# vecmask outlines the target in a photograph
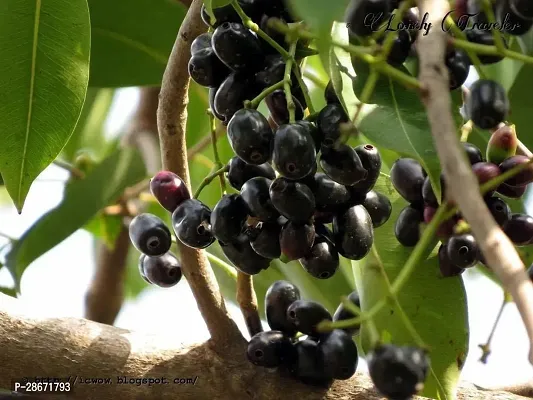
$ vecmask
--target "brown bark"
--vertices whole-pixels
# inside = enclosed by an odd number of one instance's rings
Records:
[[[256,334],[263,331],[261,320],[258,311],[257,299],[254,288],[252,276],[239,272],[237,274],[237,294],[236,298],[245,321],[250,337],[252,337]]]
[[[180,28],[164,74],[159,100],[159,106],[157,114],[163,168],[172,171],[182,178],[191,191],[187,152],[186,135],[188,94],[190,79],[188,73],[188,62],[191,56],[190,51],[190,45],[195,38],[206,30],[200,15],[202,0],[194,0]],[[229,346],[242,346],[245,342],[235,323],[230,317],[227,311],[214,274],[203,251],[191,248],[179,243],[178,244],[184,274],[196,300],[199,309],[210,333],[213,342],[220,351],[227,351]]]
[[[312,400],[324,399],[333,400],[373,400],[384,399],[374,389],[369,377],[360,373],[345,381],[337,381],[329,388],[316,388],[304,385],[277,372],[253,366],[246,360],[244,342],[224,354],[216,353],[207,343],[180,347],[171,335],[159,336],[145,335],[86,320],[70,318],[55,319],[34,319],[22,306],[18,300],[0,294],[0,388],[10,388],[13,381],[28,377],[70,378],[71,384],[76,376],[71,399],[97,400],[166,399],[272,400],[289,398]],[[480,391],[465,383],[460,389],[458,399],[472,399],[517,400],[525,398],[505,392]],[[132,378],[166,378],[171,383],[154,385],[117,384],[117,376]],[[111,384],[80,384],[80,378],[111,378]],[[196,378],[196,384],[173,384],[173,378]],[[171,306],[173,317],[179,317],[179,310]]]

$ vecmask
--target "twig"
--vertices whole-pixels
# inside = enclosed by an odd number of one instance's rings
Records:
[[[483,344],[478,345],[482,351],[482,355],[479,361],[485,364],[487,363],[489,355],[491,354],[491,343],[504,311],[505,307],[508,303],[508,302],[506,297],[504,293],[504,298],[501,305],[496,318],[489,335],[487,341]]]
[[[77,168],[73,165],[65,161],[59,160],[58,161],[57,159],[53,161],[53,164],[67,171],[74,177],[78,179],[84,179],[85,177],[85,173]]]
[[[447,38],[447,33],[439,29],[432,29],[427,36],[421,35],[418,39],[420,70],[419,76],[423,86],[422,99],[425,105],[437,151],[447,180],[447,193],[458,205],[466,220],[470,223],[473,232],[489,265],[500,279],[505,289],[512,295],[523,320],[530,339],[530,348],[529,359],[533,364],[533,285],[526,274],[524,266],[513,245],[494,220],[480,194],[478,181],[471,169],[462,150],[451,112],[451,98],[449,92],[448,73],[444,65],[444,57]],[[419,0],[418,4],[422,15],[428,15],[434,27],[440,23],[449,10],[449,3],[445,0]]]
[[[211,183],[214,179],[218,177],[223,176],[223,174],[229,170],[229,166],[227,165],[216,170],[205,177],[195,192],[193,196],[193,198],[197,199],[201,193],[203,189]]]
[[[201,19],[200,12],[202,4],[202,0],[194,0],[190,7],[184,20],[181,25],[164,74],[161,90],[157,115],[163,167],[178,174],[184,181],[188,188],[191,189],[187,155],[186,136],[188,93],[190,80],[187,67],[190,56],[190,45],[197,36],[204,32],[206,28]],[[213,343],[223,350],[226,346],[241,344],[244,340],[237,326],[228,313],[216,279],[204,252],[178,243],[182,261],[183,272],[193,293],[200,311],[210,333]]]
[[[253,280],[252,276],[239,272],[237,274],[237,294],[236,298],[245,321],[250,337],[252,337],[256,334],[263,331],[261,320],[259,315],[256,295],[253,284]]]

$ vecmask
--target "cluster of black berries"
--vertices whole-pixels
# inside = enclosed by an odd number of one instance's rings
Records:
[[[210,108],[216,117],[226,125],[236,112],[242,108],[245,100],[251,100],[263,90],[283,80],[285,71],[285,60],[272,46],[243,25],[239,16],[231,5],[213,9],[217,21],[212,23],[204,7],[202,13],[204,22],[215,31],[202,34],[191,43],[191,57],[188,67],[191,78],[199,84],[209,88]],[[275,18],[287,22],[293,22],[282,0],[269,1],[265,0],[239,0],[240,5],[245,13],[276,41],[281,46],[287,48],[284,36],[271,31],[268,27],[268,19]],[[283,91],[276,91],[268,96],[267,103],[272,109],[280,111],[277,120],[283,123],[288,122],[287,105]],[[297,112],[303,115],[303,111],[307,106],[302,92],[298,85],[293,85],[293,100],[297,107]]]
[[[338,329],[325,333],[318,332],[316,328],[321,321],[328,320],[338,320],[353,317],[340,306],[334,317],[319,303],[301,299],[299,288],[286,281],[275,281],[266,292],[265,303],[267,322],[272,330],[258,333],[251,338],[247,350],[247,358],[255,365],[270,368],[280,368],[288,371],[290,375],[308,384],[317,385],[329,384],[334,379],[349,379],[356,371],[358,363],[358,350],[351,336],[358,329],[344,330]],[[352,294],[351,299],[358,303],[358,297]],[[304,336],[297,337],[298,331]]]
[[[431,183],[421,165],[414,159],[403,158],[396,161],[391,170],[391,181],[401,196],[411,203],[400,214],[395,226],[395,233],[398,240],[404,246],[413,246],[420,240],[420,222],[430,223],[439,206],[439,202],[432,188]],[[533,181],[533,168],[527,168],[498,186],[496,190],[485,194],[485,201],[492,215],[512,242],[518,246],[533,244],[533,217],[525,214],[513,214],[509,206],[501,196],[509,198],[519,198],[525,193],[527,185]],[[462,144],[480,184],[485,183],[519,165],[530,162],[527,156],[516,155],[517,141],[516,134],[512,128],[505,126],[493,131],[487,150],[486,160],[477,147],[469,143]],[[483,262],[483,257],[472,234],[464,231],[459,224],[462,216],[458,214],[439,225],[438,235],[442,242],[439,252],[439,263],[442,276],[454,276],[462,273],[465,269],[473,266],[478,262]],[[445,177],[441,174],[442,202],[446,186]]]
[[[324,320],[339,321],[354,317],[341,303],[333,316],[320,304],[312,301],[302,300],[299,289],[288,281],[275,281],[268,290],[265,299],[266,317],[271,331],[261,332],[253,336],[248,344],[247,357],[253,364],[267,368],[278,368],[289,373],[293,377],[307,384],[314,385],[328,385],[335,379],[341,380],[349,379],[356,371],[358,363],[358,351],[352,337],[359,332],[359,326],[322,333],[315,328]],[[408,398],[421,390],[425,381],[429,367],[429,357],[424,350],[413,347],[382,344],[373,349],[367,356],[370,375],[377,389],[390,398]],[[360,308],[360,300],[357,292],[353,292],[347,298]]]

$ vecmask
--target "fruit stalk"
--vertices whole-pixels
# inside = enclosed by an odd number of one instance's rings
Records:
[[[53,161],[53,164],[67,171],[71,174],[72,177],[79,179],[84,179],[85,177],[85,173],[80,170],[73,165],[65,161],[59,160],[57,159]]]
[[[461,149],[461,144],[456,134],[456,130],[451,111],[451,98],[449,94],[449,79],[447,70],[443,64],[447,38],[447,33],[439,29],[432,29],[427,36],[419,36],[418,45],[420,60],[420,79],[425,88],[421,98],[426,108],[436,148],[448,183],[447,192],[458,205],[465,218],[471,224],[473,232],[489,265],[501,280],[504,288],[511,294],[520,312],[530,339],[530,348],[529,359],[533,364],[533,285],[526,274],[524,265],[511,242],[497,224],[487,208],[479,191],[479,184]],[[434,25],[438,24],[450,10],[447,0],[419,0],[418,4],[422,14],[427,13]]]
[[[291,86],[291,71],[293,63],[293,58],[295,53],[298,39],[291,43],[289,52],[292,58],[287,60],[285,69],[284,80],[284,88],[287,104],[287,108],[289,115],[289,123],[294,124],[296,119],[295,114],[296,107],[292,97]]]
[[[180,176],[190,191],[190,179],[187,154],[186,136],[188,93],[190,78],[188,72],[188,63],[191,57],[190,47],[193,40],[199,35],[204,32],[206,28],[201,19],[202,0],[194,0],[181,25],[166,68],[164,72],[158,107],[157,118],[163,164],[163,168],[173,172]],[[219,350],[229,346],[243,344],[244,340],[236,325],[229,315],[214,274],[203,251],[193,249],[182,244],[178,244],[184,274],[196,300],[199,309],[210,333],[212,340]]]
[[[201,193],[204,188],[208,185],[216,178],[220,176],[222,176],[222,180],[223,178],[223,174],[228,171],[228,166],[222,166],[222,167],[216,170],[205,177],[202,181],[200,185],[195,192],[193,198],[197,199]]]
[[[256,334],[263,331],[261,320],[258,311],[257,299],[254,288],[252,276],[239,271],[237,274],[237,294],[236,298],[245,321],[250,337],[252,337]]]
[[[217,141],[217,136],[216,121],[214,116],[211,110],[208,111],[210,126],[210,132],[211,142],[213,149],[215,165],[216,169],[220,169],[224,166],[220,159],[218,152]],[[222,196],[226,194],[226,185],[225,178],[223,172],[217,176],[219,176],[221,191]]]

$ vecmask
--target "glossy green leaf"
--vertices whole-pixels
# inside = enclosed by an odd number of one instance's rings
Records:
[[[106,139],[104,126],[113,101],[115,92],[111,89],[103,89],[89,88],[86,101],[79,121],[73,134],[63,151],[65,159],[73,162],[80,151],[88,152],[96,160],[100,161],[105,155],[105,150],[108,144]]]
[[[434,399],[453,399],[456,386],[459,381],[461,368],[468,350],[468,325],[466,295],[461,277],[444,278],[440,276],[436,254],[437,246],[428,258],[420,262],[409,280],[402,289],[398,296],[399,303],[419,334],[430,349],[431,364],[432,368],[425,385],[423,395]],[[367,311],[386,296],[388,292],[386,282],[380,271],[380,264],[384,269],[389,279],[392,283],[404,266],[412,250],[399,244],[394,235],[394,224],[400,212],[407,204],[395,191],[389,181],[381,177],[375,189],[389,197],[393,205],[393,212],[388,222],[375,230],[374,252],[361,261],[353,263],[357,287],[361,298],[362,311]],[[414,340],[402,321],[396,307],[389,303],[375,316],[374,321],[379,332],[387,331],[391,336],[392,342],[399,345],[414,344]],[[365,354],[372,348],[367,324],[363,324],[361,340]]]
[[[123,224],[123,217],[119,215],[108,215],[101,213],[99,213],[88,222],[84,227],[84,229],[92,234],[103,242],[109,249],[113,249]]]
[[[530,104],[531,100],[531,89],[533,86],[533,69],[530,65],[526,65],[521,70],[517,76],[512,87],[508,93],[509,100],[513,111],[510,113],[508,118],[510,122],[516,125],[516,131],[519,139],[529,148],[533,148],[533,121]]]
[[[0,133],[2,140],[0,151],[0,170],[9,193],[18,210],[22,210],[28,192],[33,181],[57,156],[68,141],[77,123],[85,98],[89,74],[90,30],[89,14],[86,0],[39,0],[33,1],[3,0],[0,4],[0,94]]]
[[[487,78],[499,82],[507,91],[511,88],[524,63],[510,58],[506,58],[497,63],[483,66],[481,68]],[[518,52],[522,52],[522,50],[519,41],[515,37],[511,37],[509,41],[509,48],[514,51]]]
[[[186,13],[186,9],[180,1],[168,0],[88,0],[91,16],[92,38],[92,49],[90,79],[89,86],[100,87],[120,87],[154,85],[159,85],[180,25]]]
[[[82,227],[105,206],[109,205],[121,195],[124,189],[138,182],[147,175],[137,150],[125,149],[115,153],[95,167],[85,179],[72,181],[65,189],[64,198],[58,206],[45,214],[30,227],[15,244],[7,255],[6,265],[17,283],[25,270],[32,262],[67,238],[78,229]]]

